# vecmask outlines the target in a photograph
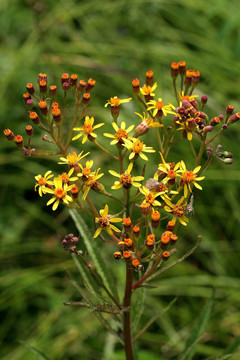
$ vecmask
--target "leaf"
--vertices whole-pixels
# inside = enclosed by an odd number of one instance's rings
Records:
[[[177,297],[173,299],[168,306],[159,312],[150,319],[147,323],[139,332],[134,338],[133,341],[134,342],[139,338],[140,338],[145,331],[156,321],[158,317],[162,315],[170,309],[173,304],[174,304],[177,299]]]
[[[117,300],[119,300],[118,292],[113,279],[112,272],[107,269],[101,256],[100,251],[97,250],[96,242],[93,243],[93,241],[92,237],[89,237],[89,232],[87,228],[86,224],[79,213],[76,210],[72,209],[69,211],[71,216],[74,221],[77,228],[80,233],[84,242],[88,252],[94,264],[96,269],[102,280],[104,284],[110,292],[114,295]]]
[[[214,288],[211,296],[208,300],[201,313],[198,321],[195,327],[191,333],[190,337],[189,337],[184,350],[179,359],[180,360],[191,360],[194,354],[194,349],[196,345],[197,345],[201,338],[206,325],[210,315],[211,310],[213,305],[214,295]]]
[[[24,341],[19,340],[19,344],[20,343],[26,348],[29,350],[39,358],[37,359],[44,360],[49,360],[49,358],[36,348],[28,343]]]
[[[77,267],[82,277],[82,279],[87,290],[94,295],[99,298],[103,298],[100,295],[98,286],[95,280],[91,274],[86,268],[85,264],[81,261],[81,257],[79,257],[75,254],[72,254],[72,256]]]
[[[145,299],[146,295],[146,290],[143,286],[142,288],[140,288],[137,294],[136,299],[134,303],[132,308],[133,310],[133,315],[132,328],[133,334],[138,328],[138,326],[142,315],[144,310]]]

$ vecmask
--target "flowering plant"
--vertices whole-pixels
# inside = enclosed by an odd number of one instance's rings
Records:
[[[197,245],[183,257],[166,266],[165,262],[175,254],[179,226],[187,226],[190,214],[193,214],[193,188],[201,190],[205,172],[214,158],[225,164],[232,164],[232,153],[223,150],[219,144],[216,148],[212,145],[219,135],[240,119],[240,113],[233,113],[233,106],[227,105],[224,115],[220,114],[210,119],[205,111],[208,99],[205,95],[200,98],[192,93],[199,82],[200,72],[186,69],[185,61],[171,64],[171,74],[176,104],[165,103],[162,98],[156,98],[157,83],[153,78],[153,71],[146,71],[146,84],[140,85],[139,79],[132,79],[132,91],[143,107],[143,114],[137,113],[134,122],[127,124],[127,120],[119,122],[122,104],[130,102],[132,98],[120,99],[116,96],[109,99],[104,107],[110,105],[113,133],[102,133],[106,138],[106,147],[98,142],[99,128],[105,125],[92,116],[90,106],[91,92],[97,82],[91,78],[87,81],[78,79],[76,73],[70,76],[66,73],[62,74],[61,81],[64,96],[61,105],[56,100],[58,89],[56,85],[47,86],[47,75],[40,73],[38,77],[39,95],[31,82],[26,85],[27,93],[23,94],[23,100],[29,111],[29,118],[33,124],[45,132],[42,141],[50,143],[56,148],[54,152],[32,148],[33,126],[28,124],[25,129],[28,139],[26,146],[22,135],[15,135],[11,129],[4,129],[5,137],[16,144],[23,152],[26,157],[35,156],[57,156],[60,171],[55,176],[50,169],[44,174],[35,175],[35,189],[40,196],[48,199],[46,205],[51,205],[53,211],[63,205],[67,206],[80,235],[67,234],[62,242],[63,248],[71,253],[81,273],[81,280],[87,291],[81,293],[81,301],[65,303],[67,305],[88,307],[124,347],[127,360],[134,359],[132,343],[139,338],[148,326],[134,334],[131,327],[132,321],[132,296],[152,280],[192,253]],[[126,264],[126,276],[124,296],[122,302],[119,296],[114,277],[97,248],[97,238],[116,247],[112,257]],[[171,148],[181,141],[186,142],[192,154],[194,166],[190,169],[182,158],[174,162],[168,162],[167,158]],[[101,171],[88,149],[89,143],[109,159],[113,159],[113,168],[106,173]],[[71,126],[66,123],[67,100],[70,95],[74,98],[75,108]],[[151,157],[155,152],[159,152],[159,162],[150,175],[146,176],[146,162],[151,163]],[[106,313],[112,316],[117,325],[113,328],[104,315]],[[100,210],[97,199],[98,196],[105,197],[105,206]],[[112,178],[111,189],[107,189],[103,178]],[[158,146],[151,146],[149,134],[156,138]],[[94,230],[88,230],[85,219],[91,219]],[[114,214],[111,205],[115,201],[119,212]],[[82,252],[83,242],[88,252]],[[139,172],[139,163],[143,166]]]

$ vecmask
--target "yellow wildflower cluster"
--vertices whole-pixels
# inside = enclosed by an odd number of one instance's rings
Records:
[[[124,259],[132,264],[133,269],[141,269],[144,262],[166,260],[171,254],[168,248],[175,243],[178,237],[174,232],[178,223],[186,226],[189,220],[189,203],[193,188],[203,190],[199,182],[206,178],[202,175],[214,157],[226,164],[232,163],[232,154],[226,151],[214,150],[209,146],[222,131],[240,119],[240,113],[232,114],[234,108],[228,104],[225,117],[217,115],[210,120],[204,110],[207,103],[207,96],[202,96],[200,102],[193,92],[198,83],[200,75],[198,71],[187,70],[185,61],[171,64],[171,73],[176,104],[166,103],[158,92],[158,85],[154,78],[154,72],[150,70],[146,72],[146,83],[142,85],[136,77],[132,82],[133,93],[142,106],[144,111],[134,113],[131,120],[125,118],[120,121],[122,105],[127,107],[132,97],[124,99],[114,96],[107,100],[105,107],[110,106],[112,132],[103,131],[103,135],[111,141],[102,144],[96,140],[103,138],[99,132],[101,127],[109,127],[107,123],[99,122],[97,115],[93,117],[88,107],[91,100],[91,92],[97,82],[91,78],[87,81],[78,79],[76,74],[69,76],[66,72],[61,76],[62,90],[66,94],[70,88],[75,102],[75,113],[67,135],[63,128],[67,128],[65,96],[63,105],[55,100],[57,85],[50,85],[47,91],[47,74],[38,74],[39,95],[31,83],[27,83],[27,92],[23,96],[23,101],[30,110],[29,117],[33,124],[46,132],[43,140],[48,141],[57,148],[57,152],[44,152],[48,155],[59,155],[58,164],[66,167],[56,176],[49,170],[36,176],[35,190],[42,196],[51,196],[46,203],[55,211],[61,204],[86,213],[93,221],[92,238],[99,238],[115,243],[119,250],[113,254],[116,259]],[[5,136],[23,150],[25,156],[35,156],[39,152],[31,146],[33,131],[32,125],[28,125],[25,130],[28,137],[28,146],[25,147],[22,134],[15,136],[9,128],[4,131]],[[193,158],[191,168],[181,157],[171,162],[166,160],[172,147],[182,140],[187,142]],[[98,165],[99,159],[106,169],[103,173]],[[95,145],[96,151],[88,152],[89,141],[92,149]],[[219,131],[211,136],[211,132],[220,127]],[[103,105],[104,117],[109,117]],[[207,157],[202,161],[205,149]],[[179,90],[176,82],[180,77]],[[147,161],[151,166],[146,168]],[[119,222],[118,227],[112,224]],[[118,179],[113,179],[109,174]]]

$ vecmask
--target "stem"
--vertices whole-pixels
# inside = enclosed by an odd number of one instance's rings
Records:
[[[92,142],[100,149],[106,153],[114,158],[114,159],[119,160],[119,158],[114,155],[101,145],[95,140]]]
[[[179,101],[176,85],[176,79],[173,79],[173,84],[175,95],[176,100],[178,105],[179,105]]]
[[[144,282],[154,271],[158,266],[161,260],[161,258],[160,258],[158,259],[157,259],[155,263],[153,265],[148,272],[146,272],[142,278],[132,286],[132,289],[133,291],[137,289],[136,288]]]
[[[204,139],[202,141],[200,149],[197,157],[196,158],[196,164],[194,165],[198,166],[200,164],[201,160],[204,150],[204,149],[206,145],[205,141],[206,137],[204,137]]]
[[[124,345],[126,357],[126,360],[134,360],[132,347],[131,328],[130,316],[131,302],[132,289],[133,275],[133,271],[127,261],[126,262],[126,282],[124,300],[123,306],[125,310],[124,313],[123,318],[124,316],[123,323],[123,331]]]

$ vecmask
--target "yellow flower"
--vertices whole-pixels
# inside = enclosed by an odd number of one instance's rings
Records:
[[[115,131],[115,134],[105,133],[103,135],[109,138],[113,138],[114,140],[111,141],[109,145],[122,144],[124,143],[123,139],[127,139],[129,138],[128,134],[134,127],[134,125],[132,125],[126,129],[126,123],[124,122],[121,123],[121,127],[119,129],[119,126],[114,122],[112,122],[112,125]]]
[[[120,99],[116,96],[112,97],[111,97],[104,106],[107,107],[109,105],[111,105],[111,107],[118,107],[121,105],[119,104],[126,103],[132,100],[132,98],[124,99]]]
[[[145,152],[152,153],[156,151],[151,147],[148,147],[142,142],[138,139],[137,138],[133,138],[131,141],[127,139],[124,139],[124,146],[129,150],[131,150],[129,157],[130,160],[134,158],[135,156],[139,156],[143,159],[147,161],[148,161],[148,159],[146,155],[142,153]]]
[[[93,126],[94,122],[94,117],[92,117],[86,116],[85,119],[84,125],[81,127],[73,128],[74,131],[80,131],[80,133],[74,137],[73,136],[73,141],[78,139],[79,138],[84,135],[83,139],[82,140],[82,144],[84,144],[90,136],[90,140],[92,136],[92,138],[97,138],[97,136],[94,132],[94,130],[104,125],[104,123],[96,124],[98,125]]]
[[[68,184],[72,181],[74,181],[78,180],[78,177],[77,176],[73,177],[70,176],[72,175],[74,171],[74,167],[73,169],[72,167],[68,173],[63,173],[60,175],[58,176],[62,178],[63,185],[64,184]]]
[[[79,165],[82,171],[77,174],[77,176],[82,178],[83,181],[86,181],[90,176],[94,176],[95,172],[91,172],[91,169],[93,165],[93,160],[89,160],[91,161],[87,161],[86,164],[85,169],[80,163]]]
[[[183,90],[181,93],[179,91],[179,96],[181,101],[180,104],[181,107],[182,105],[182,101],[185,100],[190,101],[194,99],[195,98],[200,97],[197,95],[185,95]]]
[[[153,94],[154,91],[157,87],[157,82],[155,82],[155,84],[151,87],[149,84],[148,86],[144,84],[142,88],[140,88],[140,91],[142,95],[149,96],[155,96],[154,92]]]
[[[119,178],[121,180],[119,181],[115,181],[113,186],[110,188],[114,189],[118,189],[122,187],[122,186],[127,189],[131,187],[132,185],[136,187],[140,187],[142,185],[136,182],[137,181],[141,181],[145,178],[142,176],[131,177],[131,172],[133,167],[133,163],[130,163],[127,169],[123,174],[119,174],[116,172],[112,170],[109,170],[109,173],[114,176]]]
[[[70,203],[68,202],[72,202],[72,197],[67,194],[68,191],[70,191],[73,185],[69,185],[65,183],[63,185],[62,177],[60,176],[56,178],[54,178],[53,184],[54,182],[54,187],[53,189],[47,188],[46,187],[45,192],[55,195],[47,202],[47,206],[51,204],[53,204],[52,208],[54,212],[56,210],[61,200],[67,205]]]
[[[84,184],[83,193],[82,199],[85,200],[91,187],[92,187],[95,182],[96,181],[104,175],[104,173],[98,174],[100,167],[98,170],[94,171],[94,173],[90,176],[88,178]]]
[[[113,231],[117,232],[121,232],[120,231],[118,228],[111,224],[111,223],[120,222],[123,220],[120,218],[114,218],[114,216],[108,214],[108,210],[109,210],[107,203],[103,209],[99,211],[101,217],[97,218],[95,218],[95,222],[100,225],[99,226],[99,227],[96,231],[93,237],[94,238],[95,238],[101,233],[102,229],[105,229],[109,235],[113,235]]]
[[[166,196],[164,199],[167,205],[167,206],[164,207],[165,211],[170,212],[172,212],[174,216],[173,217],[172,221],[176,221],[177,218],[181,224],[185,226],[187,226],[188,218],[185,216],[186,208],[187,203],[182,204],[185,198],[184,199],[184,195],[176,204],[172,204],[170,200]]]
[[[169,182],[167,181],[171,180],[173,182],[175,181],[176,177],[181,175],[178,174],[180,170],[178,170],[180,166],[180,163],[174,164],[176,163],[166,163],[161,152],[159,152],[161,157],[162,163],[161,162],[158,166],[158,170],[154,175],[154,179],[157,180],[160,172],[167,174],[164,176],[163,183]],[[169,185],[174,185],[174,183],[172,184]]]
[[[202,187],[196,182],[202,180],[206,177],[205,176],[199,177],[198,178],[196,174],[197,174],[201,168],[201,166],[196,167],[193,171],[188,171],[184,162],[182,160],[180,164],[181,170],[180,170],[182,174],[180,181],[180,185],[184,188],[184,197],[186,198],[188,194],[188,188],[190,192],[192,192],[191,188],[191,184],[192,184],[199,189],[202,190]]]
[[[162,112],[164,116],[167,116],[167,114],[171,114],[176,115],[176,113],[172,110],[175,109],[175,106],[171,104],[165,105],[164,104],[162,100],[162,98],[158,98],[158,101],[152,100],[151,100],[146,104],[150,106],[147,109],[148,111],[153,110],[153,116],[155,117],[159,111],[160,113]]]
[[[148,203],[152,205],[153,206],[161,206],[161,203],[157,200],[155,199],[165,193],[163,192],[157,192],[159,193],[154,192],[154,193],[152,192],[144,186],[143,185],[140,189],[139,187],[140,192],[145,196],[145,201],[144,199],[143,204]]]
[[[83,150],[78,156],[74,151],[72,154],[68,154],[66,158],[62,157],[60,157],[60,160],[62,160],[62,162],[57,162],[60,164],[66,164],[70,166],[70,167],[74,167],[78,165],[79,165],[79,161],[90,153],[90,152],[87,153],[83,155]]]
[[[46,192],[45,190],[46,186],[51,185],[53,185],[53,181],[49,181],[49,179],[53,177],[52,171],[48,170],[43,176],[40,174],[34,177],[37,182],[35,185],[35,190],[36,192],[38,187],[38,189],[39,194],[42,198],[42,194],[45,194]]]

